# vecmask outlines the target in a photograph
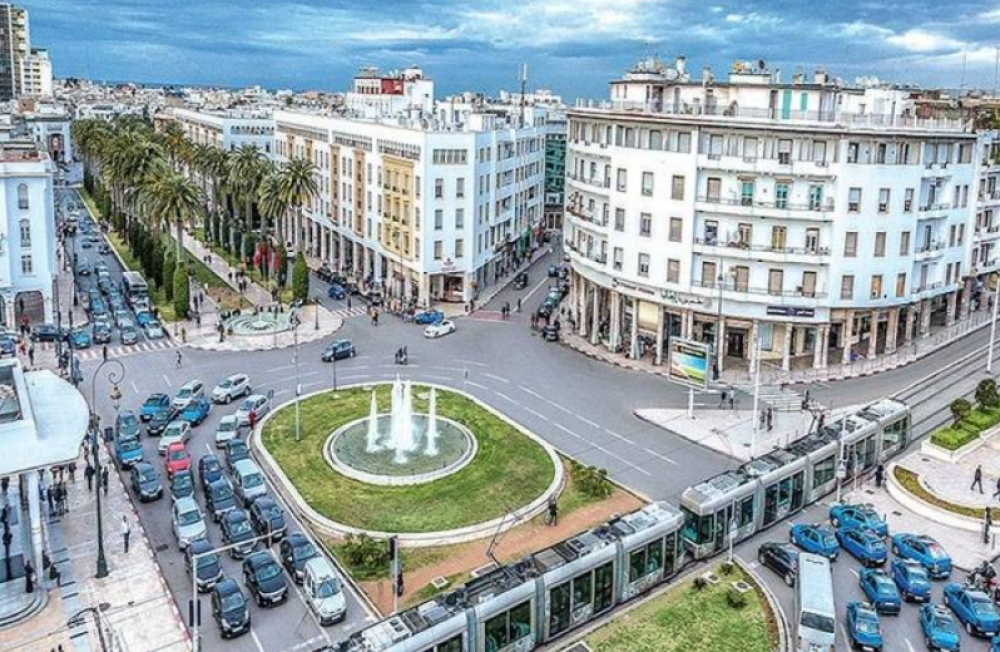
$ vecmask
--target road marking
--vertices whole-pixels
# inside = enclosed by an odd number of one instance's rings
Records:
[[[634,441],[616,432],[609,429],[605,428],[605,432],[614,437],[622,441],[624,441],[632,445],[636,445]]]
[[[547,275],[543,280],[536,285],[528,294],[524,296],[522,303],[526,302],[530,299],[532,295],[534,295],[537,290],[544,285],[548,284],[549,278]]]
[[[522,385],[518,385],[518,388],[532,396],[544,401],[545,399],[543,396],[532,390]]]
[[[505,394],[497,391],[495,394],[502,399],[513,403],[514,401],[512,398]]]
[[[445,381],[448,382],[452,380],[451,377],[434,374],[424,374],[424,377],[427,378]]]
[[[539,419],[549,423],[550,419],[547,416],[532,409],[531,408],[522,406],[525,411]]]
[[[265,652],[265,650],[257,636],[256,632],[252,626],[250,632],[253,640],[256,646],[260,652]]]
[[[271,373],[295,368],[295,365],[284,365],[282,366],[274,367],[266,370],[266,373]]]
[[[132,386],[135,394],[139,394],[139,389],[137,385],[134,380],[130,382]]]
[[[675,466],[677,463],[671,459],[651,449],[644,447],[643,450],[649,454],[654,456]]]
[[[483,375],[494,380],[505,383],[505,384],[509,383],[509,380],[499,376],[489,373],[483,371]]]
[[[582,439],[581,436],[569,429],[562,425],[558,423],[554,423],[555,426],[570,435],[578,439]],[[529,408],[524,408],[527,409]]]
[[[595,448],[603,452],[609,456],[623,463],[628,467],[639,471],[647,476],[651,476],[651,473],[618,455],[599,444],[594,444]]]
[[[278,396],[291,393],[291,390],[287,389],[275,391],[274,396]]]
[[[857,577],[859,577],[859,572],[855,569],[851,568],[850,571]]]
[[[911,642],[907,637],[906,639],[904,639],[910,652],[915,652],[915,648]]]
[[[473,381],[466,380],[464,383],[482,390],[488,391],[489,388]],[[443,377],[437,376],[438,379]],[[451,379],[445,378],[446,381]]]
[[[599,425],[593,421],[578,414],[577,413],[576,418],[589,425],[597,429],[601,429]]]
[[[479,362],[460,359],[456,359],[455,361],[462,364],[480,367],[487,368],[490,366],[484,363]]]
[[[169,387],[171,387],[172,383],[166,375],[167,374],[161,374],[161,375],[164,380],[165,384]]]

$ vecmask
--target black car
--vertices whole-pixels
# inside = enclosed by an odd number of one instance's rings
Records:
[[[515,290],[521,290],[526,288],[529,283],[529,277],[527,272],[521,272],[516,275],[514,279],[513,284]]]
[[[331,343],[325,348],[321,356],[322,362],[329,362],[333,360],[347,359],[355,357],[356,351],[353,343],[349,340],[339,340]]]
[[[287,582],[281,566],[267,549],[250,554],[243,562],[243,569],[244,583],[253,595],[258,606],[264,607],[277,605],[285,601],[288,597],[289,592]]]
[[[205,496],[206,510],[211,514],[214,521],[219,522],[224,514],[237,508],[236,498],[229,481],[224,478],[219,478],[204,488]]]
[[[558,302],[551,297],[547,297],[543,302],[538,309],[538,313],[541,317],[546,318],[553,314],[558,306]]]
[[[758,550],[758,560],[760,564],[770,569],[779,575],[788,586],[794,586],[798,570],[798,551],[790,544],[769,542],[762,544]]]
[[[138,497],[141,502],[153,501],[162,498],[163,494],[163,488],[158,473],[151,463],[145,462],[141,462],[132,467],[130,474],[130,480],[133,491]]]
[[[250,519],[258,535],[268,535],[268,544],[282,540],[287,532],[287,528],[282,510],[270,496],[262,495],[255,499],[250,506]]]
[[[245,512],[240,509],[234,509],[225,513],[220,519],[220,523],[223,541],[228,546],[236,544],[240,544],[230,549],[230,555],[237,559],[242,558],[251,553],[256,548],[255,534],[252,526]]]
[[[207,489],[211,483],[223,478],[223,471],[218,457],[214,454],[207,454],[200,457],[198,464],[198,468],[199,480],[203,489]]]
[[[68,329],[64,328],[61,329],[55,325],[46,323],[33,326],[30,333],[30,339],[35,342],[55,342],[60,339],[66,341],[69,335]]]
[[[542,336],[545,341],[550,342],[558,342],[560,338],[560,328],[554,324],[548,324],[542,328]]]
[[[222,638],[226,639],[235,637],[250,631],[251,617],[247,602],[237,582],[229,578],[223,578],[215,587],[212,592],[212,608],[213,616],[219,626]]]
[[[549,266],[547,271],[548,277],[553,278],[558,277],[560,272],[560,267],[554,264]]]
[[[185,551],[185,568],[189,575],[192,573],[192,562],[197,566],[195,583],[199,592],[205,593],[213,589],[223,578],[223,574],[220,559],[217,553],[212,552],[212,545],[207,539],[201,538],[192,542]]]
[[[11,337],[6,335],[4,336],[0,336],[0,356],[12,356],[16,355],[17,342]]]
[[[279,553],[282,564],[288,573],[292,577],[296,584],[302,584],[304,577],[304,567],[309,560],[318,556],[315,546],[302,532],[294,532],[280,543]]]
[[[170,489],[173,500],[177,500],[186,497],[193,496],[194,492],[194,481],[193,476],[190,470],[176,472],[171,479],[170,484]]]
[[[110,326],[103,322],[96,322],[93,328],[93,341],[97,344],[106,344],[111,342],[112,338],[112,330]]]
[[[249,450],[246,443],[242,439],[235,438],[226,442],[226,463],[231,473],[236,462],[245,459],[249,459]]]
[[[168,424],[176,419],[177,411],[172,408],[166,408],[154,413],[147,423],[147,435],[156,436],[162,435]]]

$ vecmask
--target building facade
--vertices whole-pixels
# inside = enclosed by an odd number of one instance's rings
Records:
[[[32,49],[29,55],[22,59],[21,88],[21,96],[32,98],[45,98],[53,96],[53,79],[52,64],[47,50],[41,49]]]
[[[718,373],[751,367],[757,350],[762,361],[785,370],[804,366],[819,368],[893,352],[931,331],[932,324],[952,324],[978,305],[978,288],[972,268],[982,143],[969,121],[916,118],[906,90],[884,87],[852,88],[818,70],[810,79],[799,73],[789,82],[758,64],[737,63],[725,81],[717,81],[707,69],[700,80],[691,79],[682,57],[673,67],[646,60],[610,86],[612,101],[580,106],[569,113],[565,244],[572,260],[572,310],[577,333],[614,351],[662,365],[672,336],[711,344]]]
[[[225,111],[211,112],[186,109],[173,109],[172,116],[182,127],[187,137],[195,144],[207,144],[228,151],[232,151],[247,145],[252,146],[269,156],[271,155],[274,132],[274,122],[269,111]]]
[[[0,3],[0,101],[9,101],[17,98],[21,95],[22,84],[23,62],[30,54],[30,43],[28,13],[26,9],[7,3]]]

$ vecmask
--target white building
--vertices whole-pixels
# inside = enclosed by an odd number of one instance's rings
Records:
[[[71,164],[73,157],[72,130],[72,120],[69,113],[62,107],[49,104],[39,104],[31,111],[24,112],[21,116],[34,141],[39,149],[46,151],[54,162],[65,165]]]
[[[352,90],[345,95],[345,107],[350,114],[364,118],[376,118],[387,116],[407,115],[412,118],[419,118],[434,112],[434,82],[425,78],[422,70],[418,68],[409,68],[400,72],[394,71],[384,75],[374,66],[361,69],[354,79]]]
[[[973,248],[971,262],[973,273],[980,277],[1000,271],[1000,250],[997,245],[1000,240],[1000,132],[990,131],[981,135],[980,160],[980,174],[978,190],[978,203],[973,240]]]
[[[173,117],[181,125],[189,139],[196,144],[208,144],[227,151],[235,150],[247,145],[252,146],[270,156],[274,134],[274,122],[269,111],[235,110],[208,112],[185,109],[173,109]]]
[[[0,318],[6,327],[15,328],[24,323],[52,322],[54,313],[53,294],[58,267],[56,253],[53,193],[53,166],[48,154],[38,150],[32,142],[11,141],[0,145],[0,204],[7,219],[0,220]]]
[[[611,85],[611,101],[579,106],[569,112],[565,236],[572,263],[572,309],[578,334],[634,357],[647,356],[653,364],[662,364],[667,340],[675,336],[713,344],[719,370],[746,366],[758,341],[762,357],[785,369],[795,366],[821,367],[895,351],[940,324],[965,318],[976,301],[971,267],[980,158],[971,122],[916,118],[908,90],[886,87],[852,88],[818,70],[810,79],[799,72],[789,82],[758,64],[736,63],[726,80],[716,80],[707,68],[699,81],[689,77],[683,57],[672,67],[646,60]]]
[[[30,54],[22,59],[21,63],[22,67],[22,97],[39,98],[53,97],[53,79],[52,64],[47,50],[41,49],[32,49]]]

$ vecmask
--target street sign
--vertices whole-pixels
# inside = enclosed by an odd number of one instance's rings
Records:
[[[674,337],[670,339],[668,353],[668,378],[672,381],[699,390],[706,390],[711,376],[710,371],[712,355],[712,347],[706,344]]]

